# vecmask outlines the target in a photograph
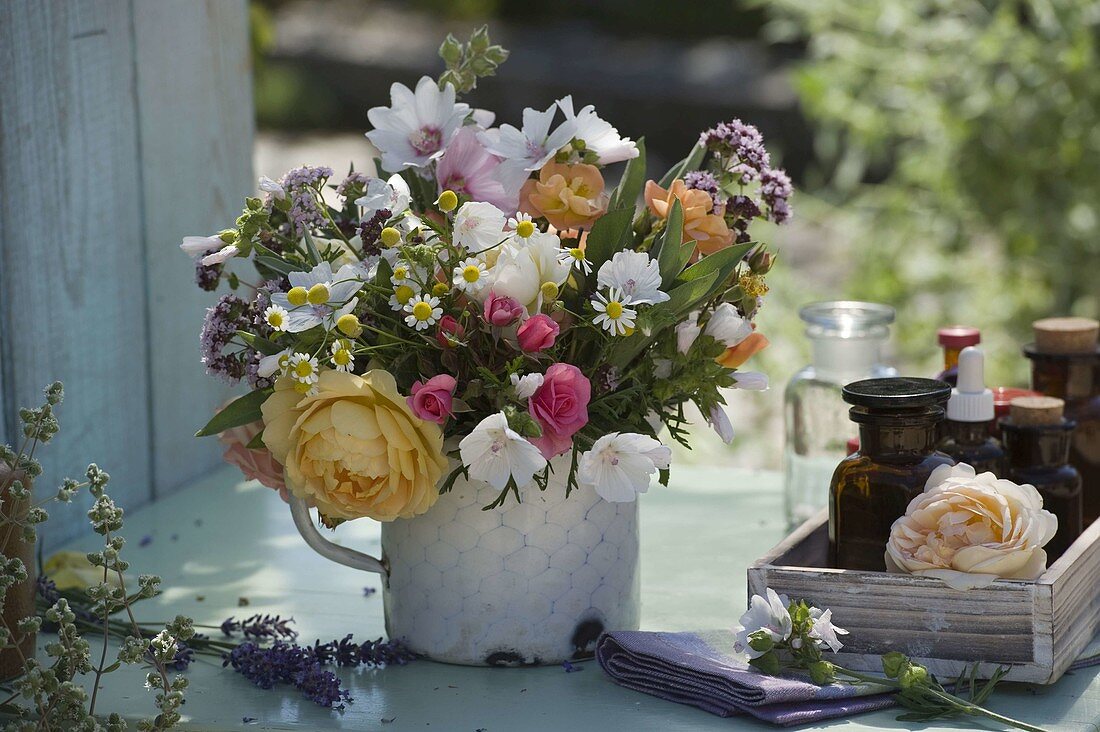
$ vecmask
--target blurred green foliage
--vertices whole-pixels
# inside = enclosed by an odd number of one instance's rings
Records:
[[[808,186],[820,200],[800,208],[800,216],[814,211],[842,233],[851,265],[847,294],[897,305],[902,362],[929,353],[937,326],[960,320],[982,327],[994,353],[994,376],[1022,375],[1016,344],[1028,338],[1030,321],[1037,316],[1072,312],[1096,317],[1100,300],[1100,3],[1089,0],[1024,0],[1013,2],[962,0],[776,0],[766,5],[774,18],[767,30],[774,40],[807,42],[808,56],[793,77],[805,111],[815,125],[816,177]]]

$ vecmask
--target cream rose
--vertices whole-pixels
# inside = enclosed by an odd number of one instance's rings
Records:
[[[439,497],[436,485],[448,464],[444,454],[440,426],[420,419],[411,412],[391,373],[376,369],[361,376],[329,369],[320,374],[317,394],[304,397],[294,390],[292,380],[280,379],[273,394],[260,407],[265,421],[264,443],[284,467],[287,486],[294,495],[314,502],[324,515],[348,519],[370,517],[383,522],[415,516],[426,512]]]
[[[930,475],[923,493],[912,500],[903,516],[893,523],[885,555],[887,571],[939,578],[955,589],[967,589],[986,586],[998,578],[1035,579],[1045,570],[1047,557],[1042,547],[1056,534],[1057,518],[1043,508],[1042,498],[1034,486],[1016,484],[987,472],[979,475],[967,463],[953,466],[940,466]]]

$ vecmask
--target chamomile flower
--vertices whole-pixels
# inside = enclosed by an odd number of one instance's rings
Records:
[[[626,335],[633,332],[637,311],[630,307],[632,301],[630,297],[625,295],[619,290],[611,288],[606,296],[599,292],[595,293],[595,298],[592,304],[597,313],[593,321],[596,325],[600,325],[612,335]]]
[[[506,224],[506,230],[515,232],[519,224],[523,222],[532,222],[532,218],[529,213],[521,212],[517,212],[515,215],[508,218]]]
[[[390,307],[395,311],[402,311],[406,305],[419,296],[421,290],[413,283],[404,283],[396,286],[389,300]]]
[[[405,318],[406,324],[418,330],[424,330],[433,325],[442,317],[443,310],[439,305],[439,298],[432,296],[418,296],[405,303],[403,311],[409,314]]]
[[[338,339],[331,344],[331,354],[330,361],[336,370],[341,371],[350,372],[354,364],[354,359],[353,346],[352,342],[346,339]]]
[[[486,284],[486,264],[477,258],[470,257],[462,261],[454,268],[452,281],[455,287],[467,294],[477,294]]]
[[[295,390],[304,394],[310,394],[315,393],[317,389],[316,385],[319,378],[319,364],[317,358],[305,353],[295,353],[288,359],[287,374],[296,382],[294,386]]]
[[[592,264],[587,260],[585,250],[579,247],[575,247],[568,249],[562,249],[558,256],[561,263],[568,265],[579,270],[586,275],[592,272]]]
[[[270,305],[263,313],[265,322],[276,332],[286,332],[288,323],[288,311],[284,308],[278,305]]]
[[[400,261],[393,265],[393,272],[391,276],[391,283],[395,285],[410,284],[414,284],[410,281],[413,274],[413,268],[404,261]]]

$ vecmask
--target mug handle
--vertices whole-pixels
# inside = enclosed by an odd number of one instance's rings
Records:
[[[292,494],[288,496],[291,513],[294,523],[301,536],[312,549],[327,559],[352,568],[380,574],[384,578],[388,578],[388,567],[385,562],[369,555],[334,543],[323,537],[317,529],[312,520],[309,507],[304,500]]]

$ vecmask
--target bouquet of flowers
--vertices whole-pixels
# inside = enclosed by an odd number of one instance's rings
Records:
[[[657,180],[647,179],[643,141],[625,138],[590,106],[578,108],[568,95],[543,110],[525,109],[521,127],[494,123],[494,115],[458,100],[508,56],[481,28],[464,44],[448,36],[440,52],[448,68],[438,81],[424,76],[413,89],[393,83],[390,106],[370,109],[368,138],[379,152],[370,175],[354,169],[340,180],[325,167],[294,168],[277,181],[260,178],[262,196],[250,197],[235,225],[210,237],[187,237],[181,247],[196,259],[196,279],[202,289],[231,288],[207,314],[200,341],[206,370],[233,383],[244,379],[253,390],[224,407],[199,434],[223,434],[232,460],[271,487],[289,491],[313,504],[330,523],[367,516],[383,521],[420,515],[461,475],[498,489],[497,506],[532,481],[545,490],[551,471],[567,471],[567,491],[587,485],[608,501],[631,501],[657,473],[665,483],[671,455],[660,433],[687,445],[685,405],[693,402],[727,441],[732,437],[720,389],[766,387],[766,376],[736,370],[768,342],[753,326],[774,256],[748,233],[754,220],[782,223],[789,218],[790,181],[782,170],[773,169],[757,128],[735,120],[705,131],[686,157]],[[227,264],[250,258],[254,277],[228,271]],[[604,176],[623,163],[617,187],[609,188]]]

